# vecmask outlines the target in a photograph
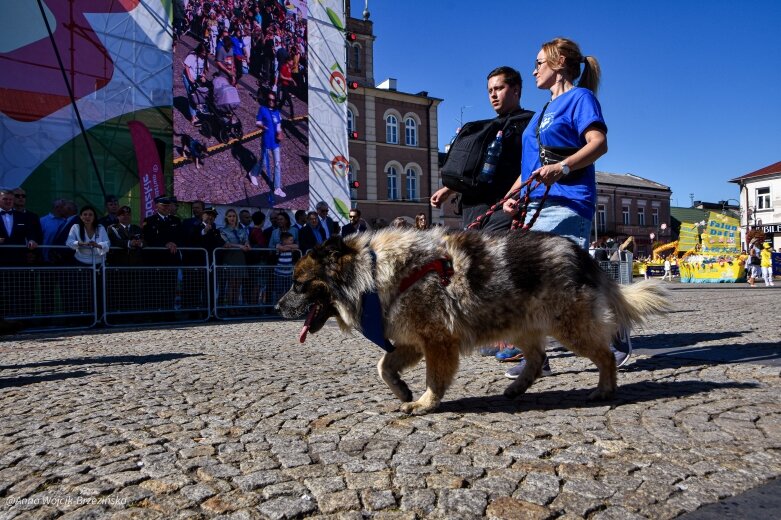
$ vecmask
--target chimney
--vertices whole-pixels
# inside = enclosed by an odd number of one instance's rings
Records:
[[[389,78],[379,84],[376,88],[386,90],[393,91],[397,91],[397,80],[394,78]]]

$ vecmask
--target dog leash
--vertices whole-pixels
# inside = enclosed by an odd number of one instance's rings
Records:
[[[511,230],[515,230],[519,229],[523,232],[529,231],[538,218],[550,190],[550,185],[547,186],[539,202],[539,205],[528,224],[524,224],[525,218],[527,214],[529,205],[531,201],[530,194],[543,183],[538,180],[534,184],[535,178],[531,177],[518,188],[509,193],[508,195],[492,206],[489,209],[486,213],[477,217],[472,223],[467,226],[467,229],[475,229],[479,230],[483,225],[485,220],[498,210],[502,209],[503,205],[506,201],[511,199],[518,200],[521,206],[513,219]],[[522,197],[520,193],[526,187],[525,193]]]

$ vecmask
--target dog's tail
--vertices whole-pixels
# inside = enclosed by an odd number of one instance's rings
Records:
[[[630,329],[633,325],[639,325],[645,322],[649,317],[666,313],[672,309],[669,292],[660,282],[653,280],[645,280],[625,286],[619,286],[623,302],[614,309],[618,323]]]

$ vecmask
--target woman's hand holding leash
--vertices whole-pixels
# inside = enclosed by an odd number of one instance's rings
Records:
[[[547,186],[551,186],[566,175],[564,169],[562,162],[561,162],[543,166],[533,171],[530,178],[536,179]]]

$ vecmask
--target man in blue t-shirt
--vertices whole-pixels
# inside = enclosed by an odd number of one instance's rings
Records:
[[[281,171],[281,157],[280,142],[283,137],[280,112],[276,109],[276,95],[273,91],[266,94],[266,104],[259,107],[256,119],[256,126],[262,130],[261,143],[261,152],[258,162],[250,173],[250,179],[254,186],[258,186],[257,175],[262,172],[269,174],[273,170],[273,183],[274,195],[281,198],[286,197],[286,193],[282,190]]]

